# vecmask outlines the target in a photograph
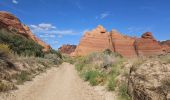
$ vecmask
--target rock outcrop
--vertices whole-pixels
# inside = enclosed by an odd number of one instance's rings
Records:
[[[36,37],[31,31],[28,26],[25,25],[21,23],[21,22],[18,18],[11,14],[7,12],[0,11],[0,29],[7,29],[7,30],[12,32],[15,33],[16,33],[23,36],[27,38],[29,38],[33,40],[43,47],[45,48],[42,50],[46,52],[49,51],[51,47],[41,40]]]
[[[146,56],[159,55],[164,53],[168,51],[167,47],[160,45],[160,44],[153,36],[151,32],[147,32],[142,35],[141,38],[127,36],[121,34],[115,30],[110,31],[112,32],[107,32],[103,27],[99,25],[97,28],[89,32],[86,32],[85,34],[82,38],[74,53],[75,57],[77,55],[84,56],[82,55],[86,55],[92,52],[104,51],[106,49],[110,49],[110,50],[118,53],[125,57],[129,58],[133,57],[142,56]]]
[[[142,62],[142,64],[133,65],[130,70],[130,73],[128,81],[128,93],[132,98],[132,100],[170,100],[170,63],[170,59],[168,58],[170,55],[165,55],[163,58],[163,56],[159,58],[151,58],[147,60]]]
[[[75,51],[75,55],[86,55],[92,52],[96,52],[105,50],[106,49],[112,49],[111,38],[109,32],[106,31],[103,27],[104,26],[99,25],[97,28],[89,32],[86,32],[85,34],[80,41],[80,43],[77,47]]]
[[[153,37],[151,32],[147,32],[143,34],[141,38],[136,39],[135,43],[135,47],[137,51],[137,54],[140,56],[146,56],[157,55],[165,53],[163,51],[163,47],[160,45],[158,41],[153,38],[155,37]]]
[[[62,45],[59,49],[60,52],[66,54],[70,54],[74,52],[76,48],[76,45],[72,45],[66,44],[68,45]]]

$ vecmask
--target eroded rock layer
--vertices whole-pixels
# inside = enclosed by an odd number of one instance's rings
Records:
[[[135,43],[136,51],[137,49],[137,54],[141,56],[147,56],[156,55],[163,54],[163,48],[159,43],[157,40],[156,41],[152,35],[152,33],[148,32],[147,32],[143,34],[141,38],[136,39]]]
[[[9,31],[14,32],[27,38],[29,38],[33,40],[43,47],[44,47],[43,51],[49,51],[51,47],[41,40],[36,37],[31,31],[28,26],[25,25],[21,23],[21,22],[18,18],[11,14],[7,12],[0,11],[0,29],[3,28],[8,30]]]
[[[134,45],[135,38],[130,37],[126,36],[125,36],[114,30],[112,30],[111,33],[112,42],[113,46],[115,52],[117,52],[125,57],[136,57],[137,55],[135,50]]]
[[[86,55],[90,53],[99,51],[103,51],[106,49],[110,49],[110,50],[118,53],[125,57],[129,58],[133,57],[142,56],[146,56],[157,55],[165,53],[165,49],[167,52],[167,47],[160,45],[160,43],[153,37],[152,33],[148,32],[144,33],[141,37],[141,38],[126,36],[114,30],[110,31],[112,32],[107,32],[103,27],[99,25],[97,28],[89,32],[86,32],[85,34],[82,38],[74,53],[75,57],[77,55],[79,56]]]
[[[111,42],[110,34],[107,32],[106,31],[102,26],[98,26],[98,27],[90,32],[86,32],[84,36],[82,38],[79,45],[77,47],[75,51],[75,55],[86,55],[92,52],[96,52],[105,50],[106,49],[112,49]]]

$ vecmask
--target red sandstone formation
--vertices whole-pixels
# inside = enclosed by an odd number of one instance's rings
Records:
[[[131,37],[123,35],[118,32],[114,30],[110,31],[112,32],[107,32],[102,26],[98,26],[97,28],[89,32],[86,32],[84,36],[82,38],[74,53],[74,56],[78,55],[83,56],[81,55],[86,55],[92,52],[103,51],[106,49],[109,49],[122,55],[123,56],[128,58],[140,56],[145,56],[158,55],[164,53],[165,49],[167,52],[167,46],[166,48],[160,45],[158,41],[156,41],[152,35],[152,33],[148,32],[144,33],[140,38]]]
[[[3,28],[8,30],[12,32],[16,32],[16,33],[26,37],[27,38],[29,38],[33,40],[39,44],[40,45],[44,47],[43,51],[47,52],[48,51],[49,51],[51,47],[44,42],[33,35],[33,34],[29,28],[29,27],[21,23],[19,19],[13,15],[7,12],[0,11],[0,28]]]
[[[116,52],[124,56],[125,57],[136,57],[137,55],[135,50],[134,45],[135,38],[129,37],[130,36],[125,36],[114,30],[112,30],[111,33],[112,42],[115,53]]]
[[[156,55],[163,54],[163,49],[161,45],[160,45],[158,41],[156,41],[152,35],[152,33],[148,32],[147,32],[143,34],[141,38],[137,39],[136,39],[135,43],[135,47],[137,51],[137,54],[140,56],[147,56]]]
[[[99,25],[97,28],[89,32],[86,32],[84,36],[82,38],[79,45],[77,47],[74,54],[77,55],[86,55],[92,52],[102,51],[106,49],[112,49],[112,47],[110,35],[103,27]]]
[[[66,44],[68,45],[62,45],[59,49],[60,52],[66,54],[70,54],[74,52],[76,48],[76,45],[72,45]]]

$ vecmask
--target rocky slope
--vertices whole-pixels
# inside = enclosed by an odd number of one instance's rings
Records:
[[[166,47],[159,44],[159,42],[153,37],[152,33],[148,32],[144,33],[141,37],[141,38],[132,37],[124,35],[114,30],[110,31],[112,32],[108,32],[102,27],[104,26],[99,25],[97,28],[89,32],[86,32],[84,36],[82,38],[74,53],[75,57],[77,55],[86,55],[92,52],[103,51],[106,49],[109,49],[120,54],[125,57],[129,58],[139,56],[145,56],[158,55],[168,52],[169,48]]]
[[[44,47],[43,51],[49,51],[49,50],[51,47],[41,40],[36,37],[31,31],[28,26],[25,25],[21,23],[21,22],[18,18],[11,14],[7,12],[0,11],[0,29],[5,29],[11,32],[14,32],[27,38],[29,38],[33,40],[39,44],[40,45]]]
[[[74,52],[76,48],[76,45],[72,45],[66,44],[68,45],[62,45],[59,49],[60,52],[66,54],[70,54]]]

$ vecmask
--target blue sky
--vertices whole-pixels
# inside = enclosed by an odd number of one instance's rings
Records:
[[[156,39],[161,40],[165,40],[170,39],[170,0],[0,0],[0,10],[7,11],[11,12],[19,18],[22,22],[30,27],[36,36],[37,36],[49,44],[54,48],[57,48],[63,44],[78,44],[81,37],[85,31],[90,30],[94,28],[100,24],[104,26],[109,32],[111,29],[115,29],[124,34],[132,36],[136,36],[140,37],[141,34],[146,31],[152,31]]]

